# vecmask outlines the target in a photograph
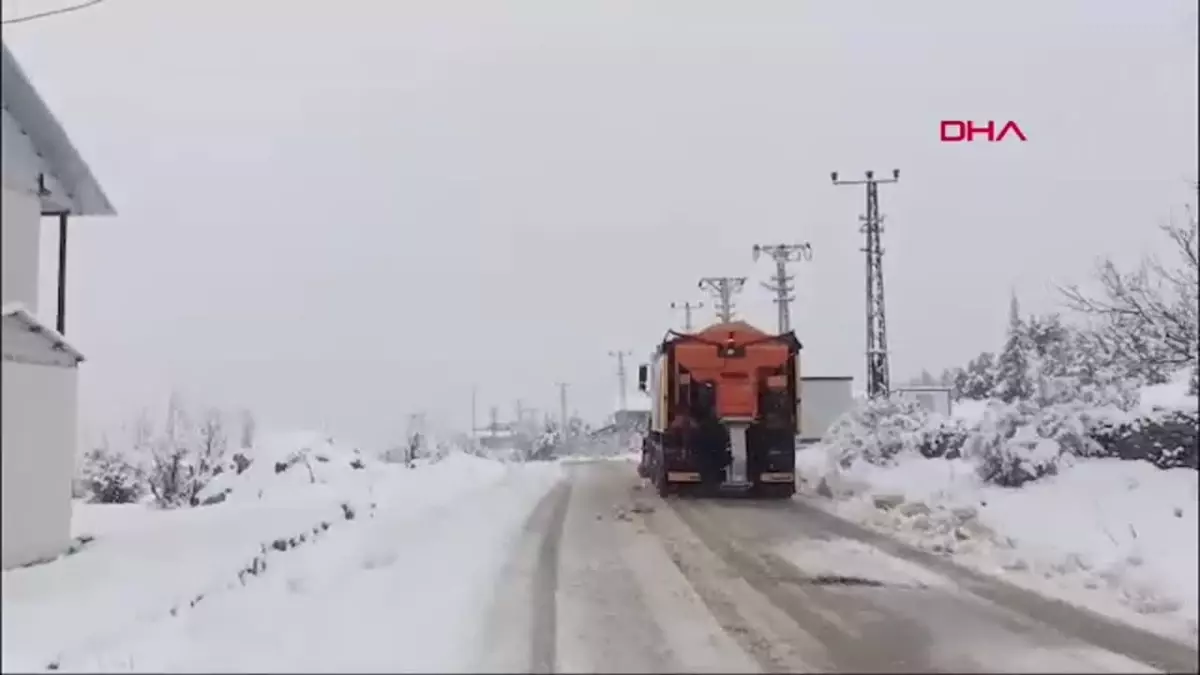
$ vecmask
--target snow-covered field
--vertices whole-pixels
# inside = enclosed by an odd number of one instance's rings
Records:
[[[1063,457],[1057,473],[1013,489],[982,482],[971,459],[928,459],[915,452],[903,452],[885,466],[857,460],[848,466],[839,465],[839,448],[817,445],[801,450],[798,458],[801,492],[826,509],[929,550],[945,554],[969,566],[1035,590],[1195,644],[1197,639],[1200,552],[1200,481],[1196,470],[1184,468],[1161,470],[1148,462],[1103,458]],[[1142,410],[1179,405],[1179,387],[1174,383],[1144,390]],[[958,416],[973,418],[983,414],[982,405],[971,402],[955,411]]]
[[[42,565],[3,573],[3,670],[133,670],[304,671],[465,670],[481,612],[506,550],[532,508],[558,478],[562,467],[552,463],[514,465],[458,453],[412,468],[376,462],[310,433],[278,437],[254,449],[254,464],[241,475],[226,473],[205,492],[227,494],[222,504],[163,512],[144,505],[76,505],[75,534],[93,538],[76,553]]]

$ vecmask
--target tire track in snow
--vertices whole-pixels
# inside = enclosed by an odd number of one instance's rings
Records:
[[[530,643],[530,664],[532,673],[554,673],[556,668],[557,618],[557,600],[559,553],[565,519],[570,500],[572,481],[566,480],[558,484],[539,504],[529,522],[535,526],[540,521],[545,521],[540,529],[542,533],[532,597],[533,622]]]
[[[475,671],[482,672],[554,672],[557,664],[557,611],[558,557],[563,526],[570,501],[571,488],[570,479],[563,475],[534,505],[515,539],[509,556],[496,580],[494,595],[490,600],[478,651],[475,656]]]
[[[658,501],[658,509],[643,517],[647,526],[660,540],[670,558],[721,627],[764,672],[828,672],[832,665],[826,648],[816,636],[800,627],[791,616],[773,602],[773,589],[754,584],[746,578],[745,571],[724,558],[713,546],[716,542],[697,531],[694,519],[685,516],[690,505],[678,499]]]

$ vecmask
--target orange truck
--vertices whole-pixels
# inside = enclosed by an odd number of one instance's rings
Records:
[[[649,394],[652,406],[649,427],[644,437],[639,475],[653,481],[659,494],[739,495],[768,498],[789,498],[795,493],[795,462],[800,393],[799,354],[801,346],[793,332],[771,335],[741,321],[715,324],[695,333],[669,332],[647,363],[638,367],[639,389]]]

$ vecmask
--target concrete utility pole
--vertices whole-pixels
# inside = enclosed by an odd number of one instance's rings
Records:
[[[560,382],[556,384],[559,388],[560,408],[560,423],[563,436],[566,436],[568,428],[568,398],[567,391],[569,384]]]
[[[477,404],[478,386],[473,384],[471,395],[471,436],[474,438],[478,436],[477,417]]]
[[[684,331],[689,332],[693,331],[692,310],[703,308],[705,303],[699,302],[694,304],[689,302],[680,303],[672,302],[670,305],[672,309],[682,309],[684,313]]]
[[[734,314],[734,305],[733,296],[741,291],[746,281],[746,277],[705,277],[700,280],[698,285],[700,289],[709,291],[714,297],[716,304],[715,308],[718,318],[723,322],[727,323],[733,320]]]
[[[866,185],[866,212],[860,218],[866,241],[864,251],[866,255],[867,379],[868,396],[872,398],[887,396],[890,390],[890,373],[888,354],[882,264],[883,249],[881,239],[883,216],[879,213],[878,200],[878,185],[898,182],[899,170],[894,168],[891,179],[876,179],[873,171],[865,171],[865,180],[839,180],[837,171],[831,173],[833,185]]]
[[[779,333],[782,334],[790,330],[790,302],[796,298],[792,295],[794,276],[787,273],[787,263],[804,260],[809,262],[812,257],[812,245],[806,242],[802,244],[753,245],[753,257],[756,262],[763,253],[770,256],[776,264],[776,272],[773,278],[774,283],[763,283],[764,287],[776,294],[775,304],[777,304]]]
[[[610,351],[608,355],[616,357],[618,365],[617,370],[617,374],[620,388],[619,395],[619,403],[621,410],[628,410],[627,391],[627,373],[625,365],[625,356],[632,356],[632,351]]]

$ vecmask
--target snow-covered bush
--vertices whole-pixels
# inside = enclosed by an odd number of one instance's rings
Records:
[[[1062,448],[1054,439],[1044,437],[1038,433],[1037,421],[1029,410],[1019,405],[995,406],[969,434],[964,446],[963,455],[976,461],[977,472],[983,481],[1005,487],[1018,487],[1024,484],[1055,473]]]
[[[94,503],[115,504],[135,503],[146,494],[146,485],[144,472],[124,454],[102,447],[88,451],[83,455],[80,467],[79,483],[83,489],[83,497]]]
[[[886,465],[903,450],[919,448],[924,438],[924,431],[931,414],[917,402],[901,397],[888,397],[867,401],[848,412],[832,425],[824,440],[825,445],[839,449],[838,463],[845,468],[858,459],[874,464]]]
[[[563,443],[562,432],[558,425],[551,423],[547,423],[544,429],[534,441],[532,450],[528,458],[531,460],[549,460],[555,456]]]
[[[1141,416],[1123,421],[1103,421],[1090,431],[1090,435],[1099,448],[1099,454],[1130,460],[1146,460],[1163,469],[1174,468],[1200,469],[1200,431],[1194,414],[1179,410]]]
[[[156,505],[163,508],[172,508],[198,505],[200,493],[211,480],[225,470],[235,468],[226,462],[228,441],[222,412],[214,409],[208,410],[197,424],[187,412],[178,395],[172,395],[167,405],[166,416],[161,430],[156,429],[148,412],[143,412],[134,423],[125,461],[137,468],[136,476],[142,491],[151,495]],[[245,466],[235,465],[243,471]]]
[[[962,420],[933,415],[929,417],[926,424],[919,432],[918,450],[925,458],[939,458],[954,459],[959,458],[970,433],[968,425]]]

